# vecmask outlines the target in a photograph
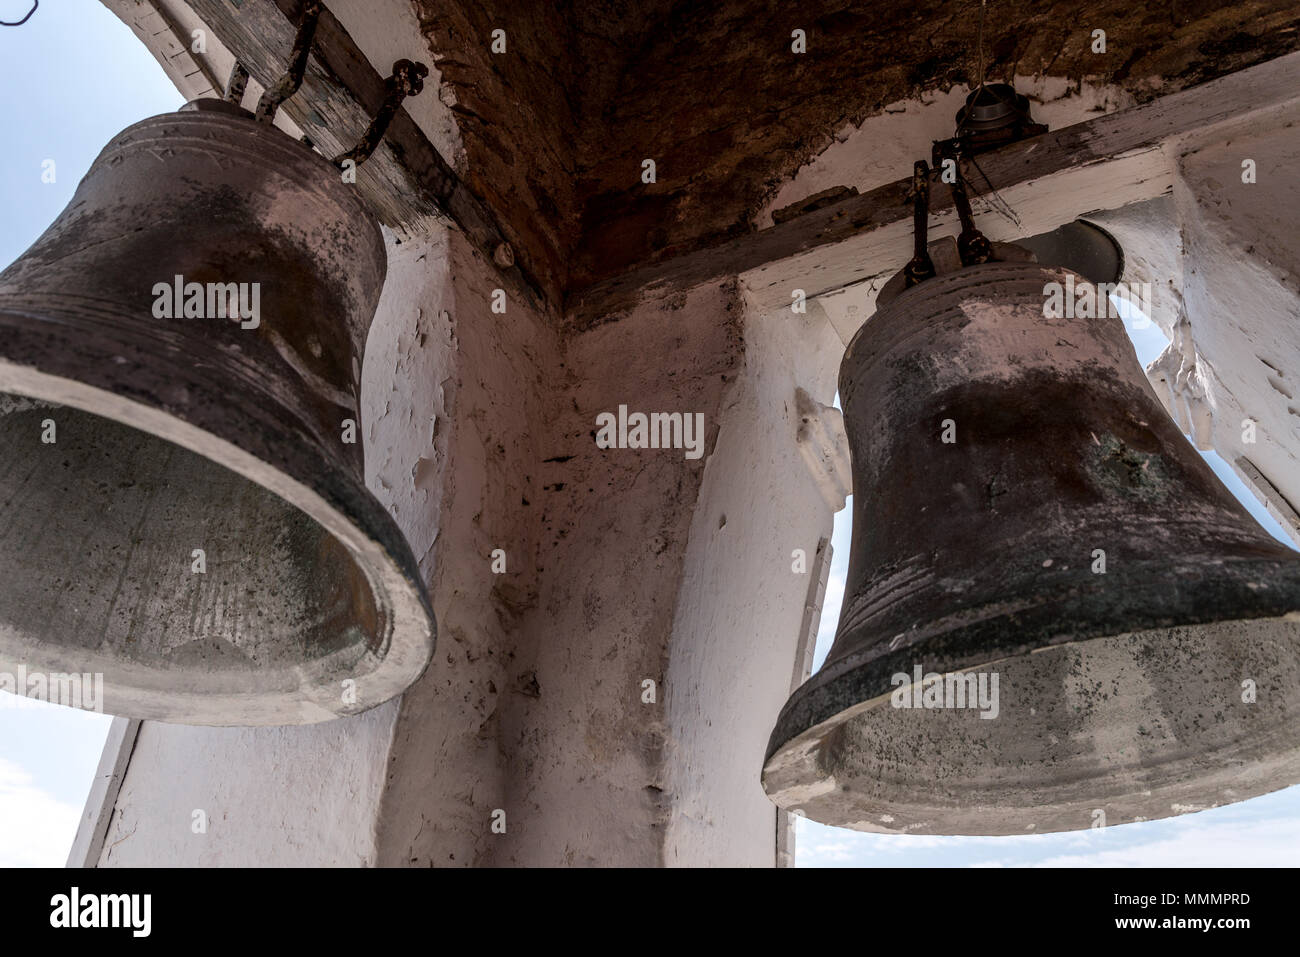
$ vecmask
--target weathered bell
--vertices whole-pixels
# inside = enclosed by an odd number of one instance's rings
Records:
[[[1096,288],[1065,269],[999,261],[922,281],[880,309],[848,346],[838,383],[854,461],[853,540],[842,615],[826,664],[787,701],[770,739],[762,783],[776,803],[821,822],[868,831],[934,834],[1026,834],[1155,819],[1238,801],[1300,782],[1300,557],[1268,536],[1193,451],[1153,394],[1118,317],[1093,318]]]
[[[432,652],[434,621],[416,564],[399,529],[365,486],[360,408],[360,362],[387,268],[379,229],[337,169],[307,146],[227,103],[200,100],[179,112],[147,119],[123,131],[101,152],[62,214],[23,256],[0,275],[0,673],[103,674],[103,709],[111,713],[181,723],[224,725],[304,724],[365,710],[399,693],[420,675]]]

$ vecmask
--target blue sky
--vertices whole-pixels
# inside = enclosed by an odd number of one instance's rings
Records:
[[[45,0],[24,27],[0,29],[0,126],[5,144],[0,160],[0,268],[19,256],[62,210],[99,150],[117,131],[145,117],[176,109],[182,100],[157,63],[133,35],[99,0]],[[800,866],[935,866],[1292,864],[1300,841],[1300,787],[1240,804],[1171,820],[1067,834],[1001,838],[880,837],[798,821],[797,859]],[[64,865],[111,718],[34,702],[21,707],[0,707],[0,866]],[[817,667],[826,655],[838,616],[849,550],[848,508],[837,515],[833,541],[835,553],[818,643]],[[1228,486],[1278,538],[1286,538],[1221,459],[1206,456]],[[1130,330],[1145,365],[1166,342],[1156,327]],[[30,7],[30,0],[0,0],[0,20],[18,20]],[[43,183],[41,175],[44,161],[55,161],[55,183]]]
[[[32,243],[67,204],[77,184],[103,146],[123,128],[143,118],[176,109],[183,101],[159,65],[125,25],[98,0],[43,0],[34,15],[22,27],[0,27],[0,123],[4,148],[0,153],[0,267],[6,266]],[[41,703],[19,702],[4,694],[0,707],[0,866],[64,865],[112,718]],[[31,8],[31,0],[0,0],[0,20],[17,21]],[[43,162],[54,160],[54,183],[42,182]]]

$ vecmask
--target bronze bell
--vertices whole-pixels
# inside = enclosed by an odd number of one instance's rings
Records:
[[[103,149],[62,214],[0,280],[0,671],[103,675],[103,711],[179,723],[222,725],[306,724],[365,710],[399,694],[421,674],[431,655],[435,625],[420,573],[403,535],[365,485],[360,408],[360,362],[386,273],[386,251],[378,227],[335,166],[303,144],[227,102],[203,100],[128,127]]]
[[[854,463],[853,537],[844,606],[825,667],[791,695],[770,738],[762,784],[775,803],[824,823],[875,832],[987,835],[1053,832],[1154,819],[1235,802],[1300,782],[1300,556],[1272,539],[1228,492],[1162,409],[1117,318],[1055,317],[1092,288],[1080,274],[1027,262],[990,262],[931,278],[902,292],[864,325],[846,350],[838,382]],[[1063,287],[1077,291],[1071,298],[1044,308]]]

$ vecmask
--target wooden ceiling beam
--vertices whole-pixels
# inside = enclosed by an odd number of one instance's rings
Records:
[[[1111,209],[1159,196],[1172,188],[1178,154],[1212,135],[1222,136],[1233,126],[1259,122],[1263,113],[1285,110],[1300,100],[1300,53],[1293,53],[1192,88],[1035,137],[978,157],[966,174],[977,197],[973,204],[981,227],[991,239],[1007,241],[1046,231],[1093,211]],[[566,321],[571,329],[585,329],[617,317],[645,298],[672,293],[724,278],[741,277],[759,308],[788,306],[795,288],[814,298],[901,268],[911,256],[911,208],[907,198],[910,176],[743,236],[642,266],[566,296]],[[936,182],[931,195],[931,238],[957,230],[949,188]],[[1015,220],[996,211],[1009,206]],[[989,203],[995,191],[1000,201]]]

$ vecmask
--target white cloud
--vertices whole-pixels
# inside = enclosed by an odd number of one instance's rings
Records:
[[[0,757],[0,868],[15,867],[64,867],[71,844],[68,836],[75,834],[82,809],[58,800],[37,786],[28,772],[17,765]]]
[[[860,849],[848,842],[817,843],[807,847],[799,846],[796,841],[796,850],[799,866],[808,866],[815,867],[852,861]]]
[[[1251,866],[1258,867],[1295,867],[1300,860],[1300,819],[1268,818],[1256,821],[1190,826],[1173,835],[1123,847],[1078,854],[1060,854],[1040,861],[1034,866],[1051,867],[1195,867],[1202,868]]]

